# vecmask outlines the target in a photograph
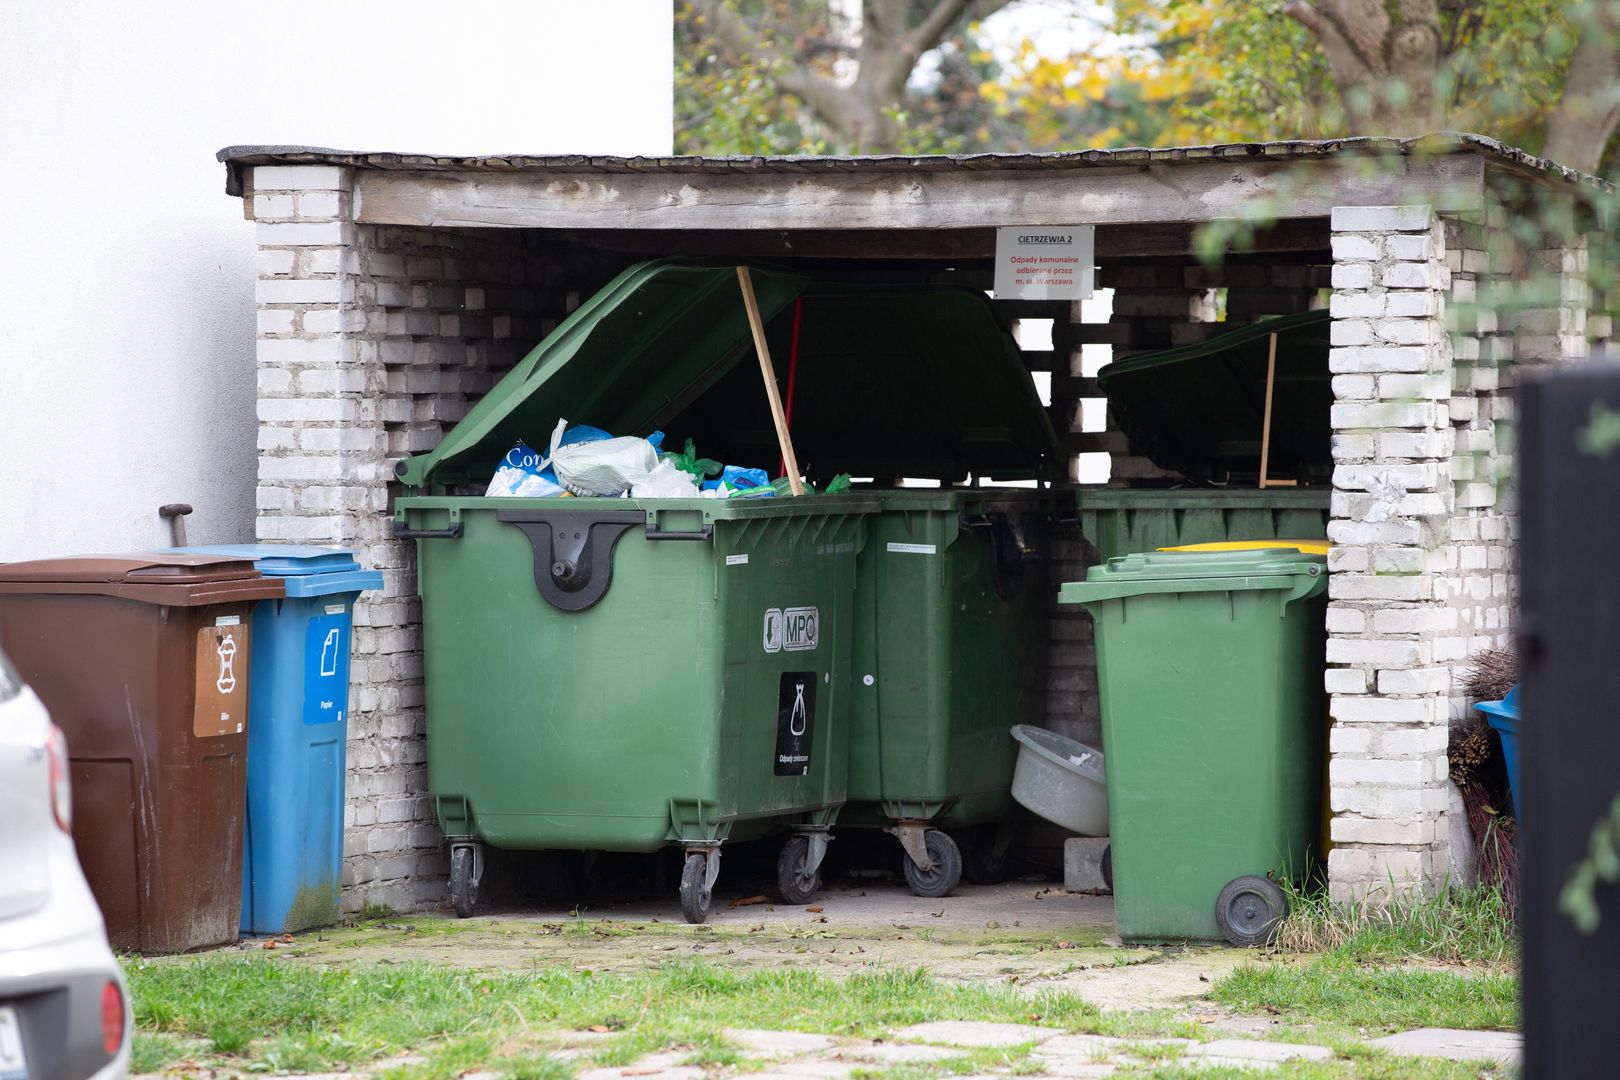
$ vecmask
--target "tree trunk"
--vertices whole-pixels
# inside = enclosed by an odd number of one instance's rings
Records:
[[[1398,5],[1378,0],[1292,0],[1284,11],[1311,31],[1323,48],[1352,131],[1356,134],[1406,136],[1430,133],[1443,127],[1437,95],[1441,36],[1437,0],[1401,0]]]
[[[1620,14],[1611,0],[1597,0],[1571,12],[1581,32],[1559,100],[1549,120],[1542,155],[1559,163],[1595,175],[1603,163],[1605,150],[1620,121]]]

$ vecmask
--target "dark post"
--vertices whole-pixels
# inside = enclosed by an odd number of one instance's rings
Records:
[[[1620,789],[1620,528],[1620,363],[1598,363],[1526,381],[1520,393],[1521,589],[1520,644],[1522,663],[1520,766],[1525,1077],[1532,1078],[1612,1077],[1620,1060],[1620,885],[1598,880],[1592,895],[1601,921],[1593,933],[1583,933],[1560,907],[1560,896],[1575,867],[1587,858],[1594,826],[1609,815]]]

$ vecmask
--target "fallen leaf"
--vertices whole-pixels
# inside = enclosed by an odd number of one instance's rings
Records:
[[[1219,1017],[1212,1015],[1199,1015],[1194,1017],[1195,1022],[1206,1025],[1215,1023]]]
[[[1283,1010],[1281,1008],[1271,1005],[1263,1006],[1267,1012],[1276,1015],[1281,1015]]]
[[[658,1074],[661,1070],[657,1068],[649,1067],[637,1067],[635,1068],[626,1068],[620,1070],[620,1076],[649,1076]]]
[[[936,912],[930,912],[931,917],[936,918],[942,918],[945,914],[943,910]]]
[[[1076,947],[1072,942],[1064,940],[1060,940],[1056,942],[1056,949],[1063,950],[1072,949]]]
[[[757,905],[766,904],[770,903],[770,898],[762,894],[740,898],[735,898],[730,901],[730,907],[734,908]]]
[[[1199,982],[1209,983],[1210,981],[1209,976],[1200,973],[1199,978]]]
[[[606,1025],[599,1025],[591,1025],[588,1030],[597,1033],[607,1033],[612,1030]]]
[[[828,919],[824,916],[818,916],[815,921],[824,924],[828,922]]]
[[[278,939],[271,939],[264,942],[262,947],[267,950],[273,950],[277,948],[279,943]]]
[[[820,905],[815,905],[813,906],[809,906],[805,908],[806,911],[812,913],[821,913],[824,909],[824,907]]]

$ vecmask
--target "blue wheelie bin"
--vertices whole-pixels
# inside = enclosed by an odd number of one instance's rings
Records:
[[[337,922],[342,858],[350,645],[353,603],[360,592],[383,587],[380,571],[361,569],[352,552],[334,548],[251,543],[186,549],[200,553],[251,557],[262,576],[283,578],[286,598],[260,603],[253,613],[241,928],[242,933],[279,934]]]

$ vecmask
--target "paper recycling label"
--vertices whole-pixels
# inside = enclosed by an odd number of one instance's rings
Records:
[[[726,555],[725,564],[728,566],[747,565],[749,561],[749,554]]]
[[[923,554],[930,555],[936,554],[937,549],[935,544],[921,544],[889,542],[886,547],[887,551],[893,553]]]

